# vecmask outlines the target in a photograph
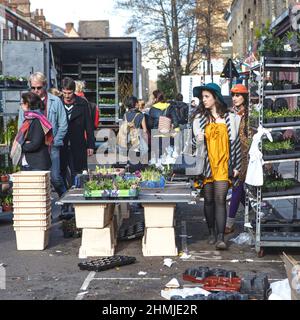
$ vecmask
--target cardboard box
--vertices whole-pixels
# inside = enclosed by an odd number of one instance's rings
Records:
[[[292,274],[292,271],[295,266],[298,266],[300,271],[300,264],[292,257],[287,255],[283,252],[283,256],[281,256],[282,259],[284,263],[286,271],[290,286],[291,290],[291,299],[294,300],[300,300],[300,292],[296,290],[296,283],[294,282],[299,282],[300,284],[300,272],[298,274],[298,279],[295,279],[295,275]]]

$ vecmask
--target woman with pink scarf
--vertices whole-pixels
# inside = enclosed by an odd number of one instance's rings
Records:
[[[21,165],[22,169],[27,171],[46,170],[51,169],[50,148],[53,142],[52,128],[51,124],[44,115],[44,105],[39,96],[31,92],[22,94],[22,101],[21,105],[24,112],[25,119],[14,141],[11,152],[11,156],[13,165]]]

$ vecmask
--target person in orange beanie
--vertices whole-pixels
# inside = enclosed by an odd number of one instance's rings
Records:
[[[233,107],[233,111],[241,117],[241,120],[239,130],[239,134],[241,145],[241,151],[242,161],[240,173],[238,179],[234,184],[232,192],[232,195],[229,212],[226,223],[225,234],[228,234],[234,232],[234,225],[235,219],[240,203],[242,203],[245,207],[245,198],[244,181],[245,181],[248,163],[247,156],[249,148],[248,139],[248,129],[247,125],[248,117],[248,97],[249,93],[247,87],[241,84],[236,84],[231,90],[232,99]]]

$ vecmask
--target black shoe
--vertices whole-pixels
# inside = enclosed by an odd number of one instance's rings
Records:
[[[224,240],[224,235],[225,234],[222,233],[218,234],[217,238],[216,247],[217,250],[227,250],[227,246]]]
[[[209,235],[207,243],[210,245],[214,245],[215,244],[217,240],[216,238],[216,234],[214,229],[209,229]]]

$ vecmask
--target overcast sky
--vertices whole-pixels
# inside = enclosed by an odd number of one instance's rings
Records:
[[[67,0],[30,0],[31,4],[31,11],[35,11],[35,9],[44,9],[44,14],[47,20],[52,23],[64,28],[66,22],[74,22],[76,28],[78,31],[78,20],[109,20],[110,24],[110,36],[125,36],[125,28],[128,15],[124,11],[114,10],[115,0],[85,0],[81,1]]]

